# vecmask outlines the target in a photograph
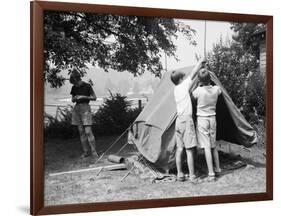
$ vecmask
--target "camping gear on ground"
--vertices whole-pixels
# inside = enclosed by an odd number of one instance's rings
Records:
[[[109,162],[116,163],[124,163],[125,158],[124,160],[124,158],[117,155],[112,155],[112,154],[107,157],[107,158]]]
[[[129,175],[129,174],[133,173],[138,176],[143,180],[147,180],[152,183],[163,182],[168,182],[175,181],[175,176],[170,174],[164,173],[157,169],[155,169],[154,165],[149,163],[142,155],[134,155],[127,158],[126,157],[125,163],[127,166],[128,171],[120,181],[124,181]]]

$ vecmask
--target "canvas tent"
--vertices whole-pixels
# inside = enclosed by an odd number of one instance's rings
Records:
[[[176,148],[175,141],[175,128],[176,106],[173,94],[174,86],[170,79],[171,71],[165,73],[159,85],[152,98],[134,122],[131,132],[131,140],[136,146],[141,154],[149,161],[162,169],[167,170],[175,165],[175,152]],[[235,105],[225,89],[214,74],[211,74],[211,78],[213,83],[221,87],[222,91],[222,95],[219,97],[217,105],[217,140],[224,140],[233,143],[249,147],[256,143],[257,139],[256,133],[249,123],[248,123]],[[198,79],[194,79],[191,91],[195,89],[198,84]],[[187,67],[179,70],[190,73],[193,67]]]

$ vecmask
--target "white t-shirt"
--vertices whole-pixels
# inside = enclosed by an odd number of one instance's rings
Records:
[[[209,85],[208,86],[204,86],[198,87],[193,91],[193,95],[197,100],[197,116],[212,116],[216,115],[216,106],[218,98],[218,97],[221,93],[221,90],[219,86],[215,86]]]
[[[190,96],[189,91],[191,87],[192,83],[190,76],[189,76],[179,84],[175,86],[174,91],[174,95],[176,103],[177,113],[177,115],[192,115],[192,107],[191,100]]]

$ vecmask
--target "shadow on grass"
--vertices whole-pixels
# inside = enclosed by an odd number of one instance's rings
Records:
[[[223,171],[219,174],[219,178],[223,176],[231,173],[235,170],[244,168],[248,165],[250,165],[257,168],[265,168],[266,166],[265,158],[261,155],[256,155],[253,157],[248,157],[248,158],[232,153],[231,154],[223,152],[224,151],[219,151],[220,165]],[[208,171],[204,153],[203,151],[197,151],[194,164],[195,164],[196,175],[200,178],[204,178],[208,176]],[[186,159],[183,164],[183,171],[188,174],[188,169],[186,161]],[[177,172],[176,167],[169,171],[170,174],[175,174],[175,176]],[[183,156],[184,158],[186,157],[185,152]],[[258,159],[257,161],[257,157],[261,157]]]
[[[79,138],[69,139],[65,140],[57,139],[47,140],[44,145],[44,157],[45,173],[48,174],[48,173],[66,171],[84,168],[87,168],[91,165],[95,163],[96,159],[97,158],[89,157],[81,159],[82,149]],[[98,137],[96,139],[96,146],[98,154],[101,155],[115,142],[119,135],[112,135],[114,136]],[[103,163],[107,162],[107,155],[116,153],[125,145],[127,141],[126,137],[121,137],[110,149],[99,163]],[[137,151],[132,145],[128,145],[119,153],[120,156],[133,154]]]
[[[80,157],[82,150],[79,138],[74,139],[64,140],[49,140],[45,142],[45,172],[46,174],[54,172],[68,171],[71,170],[87,168],[91,165],[95,163],[96,159],[90,157],[82,159]],[[257,168],[265,168],[266,166],[265,158],[263,156],[256,154],[249,155],[245,154],[241,156],[240,154],[230,153],[226,153],[222,151],[219,151],[220,161],[221,167],[223,171],[221,175],[225,175],[233,171],[233,170],[242,168],[248,165],[253,166]],[[198,177],[206,177],[208,172],[204,154],[203,150],[198,150],[195,158],[195,169]],[[119,135],[114,136],[98,137],[97,136],[96,143],[97,150],[100,155],[105,151],[115,142]],[[126,137],[122,137],[107,153],[99,163],[104,165],[104,164],[108,163],[107,159],[107,155],[116,153],[127,143]],[[137,153],[137,149],[132,145],[127,145],[118,155],[127,157]],[[177,174],[176,168],[169,170],[169,174]],[[184,173],[188,171],[186,161],[183,164]],[[186,159],[186,154],[182,156]]]

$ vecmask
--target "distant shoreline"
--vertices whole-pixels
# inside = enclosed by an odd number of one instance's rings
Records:
[[[76,105],[71,101],[71,97],[64,97],[62,98],[48,98],[44,105],[44,111],[45,113],[54,117],[56,116],[57,111],[58,107],[63,108],[63,109],[69,107]],[[127,100],[131,102],[131,107],[134,108],[138,106],[138,101],[141,100],[143,105],[144,105],[148,102],[149,98],[148,96],[144,96],[142,97],[135,97],[127,98]],[[105,96],[103,97],[98,97],[96,101],[90,101],[90,105],[93,113],[95,113],[103,103],[106,98],[109,98]]]

